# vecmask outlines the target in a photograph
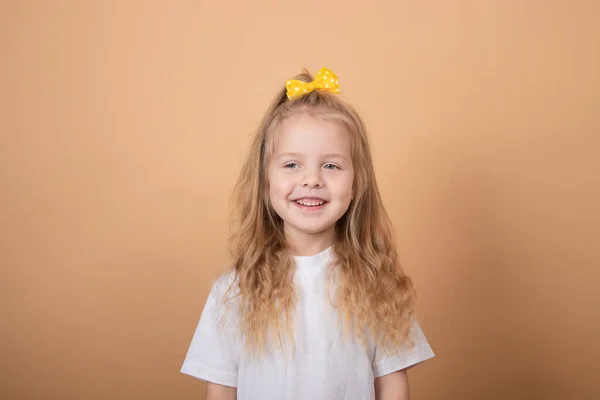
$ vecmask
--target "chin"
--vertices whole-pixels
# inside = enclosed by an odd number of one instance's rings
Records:
[[[333,225],[329,224],[328,225],[312,226],[306,226],[296,225],[295,228],[296,229],[301,232],[305,234],[317,235],[318,234],[322,233],[330,229]]]

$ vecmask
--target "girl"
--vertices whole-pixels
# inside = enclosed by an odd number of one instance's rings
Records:
[[[355,110],[339,98],[339,81],[332,71],[322,68],[314,79],[306,72],[289,81],[270,106],[257,132],[235,189],[235,223],[231,239],[232,269],[217,280],[210,292],[181,371],[207,382],[206,399],[278,400],[289,399],[330,400],[409,399],[406,369],[433,357],[433,352],[414,317],[415,294],[411,281],[399,268],[392,230],[377,187],[365,126]]]

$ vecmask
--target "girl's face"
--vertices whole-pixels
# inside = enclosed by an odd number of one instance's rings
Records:
[[[284,222],[285,233],[288,239],[335,238],[335,224],[347,211],[353,195],[353,187],[354,173],[351,155],[351,146],[350,135],[340,124],[315,118],[307,114],[300,114],[289,118],[282,122],[268,170],[269,198],[274,209]]]

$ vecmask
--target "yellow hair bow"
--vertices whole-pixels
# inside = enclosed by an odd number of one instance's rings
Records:
[[[316,73],[317,74],[312,82],[306,82],[299,80],[289,80],[286,84],[288,100],[310,93],[314,90],[322,90],[337,94],[340,92],[338,78],[333,72],[325,67],[324,67]]]

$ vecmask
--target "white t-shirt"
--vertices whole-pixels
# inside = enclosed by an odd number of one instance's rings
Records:
[[[296,264],[295,282],[298,292],[298,301],[296,314],[299,324],[295,339],[293,357],[275,349],[260,358],[252,357],[244,351],[235,334],[235,316],[229,312],[224,324],[218,325],[224,310],[221,299],[233,278],[232,274],[225,274],[213,285],[192,340],[181,372],[206,381],[237,388],[237,398],[243,400],[306,400],[374,400],[374,378],[400,370],[434,357],[433,352],[417,322],[414,323],[415,346],[395,357],[383,357],[377,354],[377,345],[371,342],[366,348],[356,340],[346,339],[338,319],[326,293],[325,269],[333,259],[332,247],[320,253],[312,256],[294,257]]]

